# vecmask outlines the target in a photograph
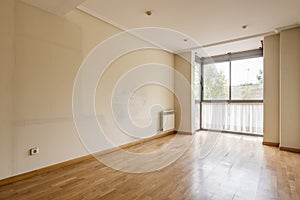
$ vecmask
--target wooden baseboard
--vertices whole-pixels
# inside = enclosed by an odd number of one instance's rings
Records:
[[[280,143],[267,142],[263,141],[262,144],[265,145],[270,146],[279,147],[280,150],[291,152],[296,153],[300,153],[300,149],[292,148],[288,147],[284,147],[280,146]]]
[[[262,144],[265,145],[270,146],[279,147],[280,143],[269,142],[263,141]]]
[[[300,153],[300,149],[287,147],[282,147],[282,146],[278,148],[281,150],[295,153]]]
[[[74,159],[70,160],[60,163],[43,168],[32,171],[18,175],[10,177],[0,180],[0,186],[6,185],[12,183],[22,180],[38,175],[51,171],[67,166],[87,160],[93,158],[93,156],[91,155],[87,155]]]
[[[123,145],[120,145],[122,146],[115,148],[118,150],[119,148],[124,149],[128,148],[132,146],[136,146],[135,145],[143,143],[156,139],[170,135],[175,133],[175,131],[173,130],[171,131],[162,133],[158,135],[152,136],[154,137],[147,138],[140,140],[138,140],[138,141]]]
[[[148,142],[152,140],[153,140],[170,135],[175,133],[176,132],[172,130],[172,131],[165,132],[158,135],[155,135],[155,136],[143,139],[133,142],[126,144],[110,149],[104,150],[100,152],[95,153],[91,156],[99,156],[114,152],[115,151],[122,149],[124,149],[140,144]]]
[[[13,183],[22,180],[38,175],[51,171],[67,166],[84,161],[90,159],[94,158],[94,156],[99,156],[113,152],[122,149],[124,149],[140,144],[156,139],[170,135],[175,133],[175,131],[169,131],[171,132],[166,132],[155,136],[137,141],[123,145],[110,149],[102,151],[97,153],[84,156],[53,165],[43,168],[32,171],[18,175],[7,178],[0,180],[0,186],[1,186]]]
[[[195,132],[181,131],[173,131],[176,133],[186,135],[191,135],[195,134]]]

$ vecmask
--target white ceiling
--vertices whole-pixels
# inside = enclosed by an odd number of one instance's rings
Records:
[[[146,31],[138,31],[143,38],[147,38],[169,50],[174,52],[178,52],[202,46],[213,54],[220,53],[221,49],[225,53],[229,51],[233,52],[260,46],[260,41],[264,35],[273,33],[282,27],[300,25],[300,0],[184,0],[89,0],[23,0],[23,1],[51,12],[60,15],[65,14],[76,7],[86,12],[110,23],[124,30],[147,27],[157,27],[164,28],[161,33],[157,29],[153,32],[149,29]],[[153,15],[149,16],[144,13],[148,10],[151,10]],[[242,25],[248,25],[247,29],[242,29]],[[170,35],[166,33],[166,29],[174,31],[169,31]],[[242,42],[236,42],[244,39],[247,39]],[[187,38],[187,42],[182,41]]]
[[[256,40],[245,41],[244,45],[249,44],[249,48],[260,46],[261,37],[255,37],[271,33],[277,28],[298,24],[300,23],[300,0],[184,0],[121,0],[86,0],[79,8],[124,29],[130,29],[146,27],[159,27],[172,29],[186,35],[190,38],[196,40],[199,46],[204,46],[237,39],[251,38],[253,35]],[[194,43],[189,46],[176,37],[161,35],[159,39],[154,40],[156,41],[163,40],[167,48],[173,51],[180,51],[184,49],[194,48]],[[149,17],[144,13],[148,10],[151,10],[153,14]],[[240,28],[244,25],[249,25],[246,29]],[[235,46],[239,46],[239,43],[234,42]],[[176,47],[174,49],[174,43],[178,43]],[[235,51],[240,49],[234,47]]]

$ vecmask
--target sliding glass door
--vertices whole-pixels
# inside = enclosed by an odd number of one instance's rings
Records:
[[[193,110],[193,130],[196,131],[200,130],[200,121],[201,117],[200,115],[201,113],[200,108],[201,94],[201,83],[200,85],[201,77],[201,65],[197,62],[193,64],[193,98],[195,102],[194,101]]]
[[[200,89],[201,97],[199,101],[201,121],[200,122],[200,129],[233,132],[263,135],[263,59],[261,50],[255,50],[246,52],[225,55],[209,58],[197,58],[196,60],[200,65]]]

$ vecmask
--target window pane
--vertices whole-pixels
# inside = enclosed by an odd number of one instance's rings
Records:
[[[194,81],[193,85],[194,99],[199,101],[200,99],[200,64],[196,63],[195,64],[193,67],[194,71],[194,75],[193,79]]]
[[[192,130],[199,130],[200,128],[200,65],[199,63],[195,63],[193,67],[194,71],[194,82],[193,86],[194,98],[193,112],[194,120],[194,129]]]
[[[259,58],[255,58],[233,61],[231,63],[231,75],[232,73],[231,80],[231,99],[234,100],[262,100],[263,98],[263,59],[264,58],[260,57]]]
[[[229,98],[229,62],[221,62],[223,63],[208,64],[204,65],[203,68],[203,80],[204,84],[203,89],[203,99],[206,100],[228,100]]]
[[[227,131],[248,133],[263,134],[263,103],[202,103],[202,128],[207,129],[214,130]]]

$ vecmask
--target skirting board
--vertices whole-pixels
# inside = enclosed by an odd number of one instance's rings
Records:
[[[279,147],[280,143],[269,142],[263,141],[262,144],[265,145],[270,146]]]
[[[293,148],[287,147],[279,147],[280,150],[291,152],[296,153],[300,153],[300,149]]]
[[[67,166],[84,161],[90,159],[94,158],[94,156],[99,156],[113,152],[122,149],[124,149],[140,144],[159,138],[167,136],[175,133],[175,131],[171,131],[169,132],[161,133],[161,134],[148,138],[137,141],[123,145],[96,153],[93,155],[88,155],[74,159],[70,160],[60,163],[43,168],[39,169],[33,171],[18,175],[7,178],[0,180],[0,186],[1,186],[13,183],[22,180],[38,175],[51,171]]]
[[[268,142],[263,141],[262,144],[264,145],[276,147],[279,147],[280,150],[291,152],[296,153],[300,153],[300,149],[292,148],[288,147],[284,147],[280,146],[280,143]]]
[[[173,131],[176,133],[186,135],[192,135],[196,133],[194,132],[180,131],[179,131]]]

